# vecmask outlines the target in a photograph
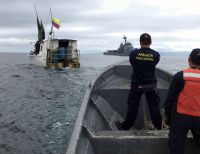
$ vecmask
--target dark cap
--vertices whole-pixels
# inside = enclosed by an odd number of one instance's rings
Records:
[[[147,33],[143,33],[142,35],[141,33],[140,39],[140,43],[142,43],[144,45],[151,45],[152,41],[151,40],[151,36]]]
[[[196,65],[200,66],[200,48],[196,48],[195,50],[194,48],[190,54],[190,58],[192,62]]]

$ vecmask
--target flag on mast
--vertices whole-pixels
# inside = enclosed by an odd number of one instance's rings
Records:
[[[59,29],[61,23],[59,19],[53,17],[52,20],[52,24],[55,28]]]

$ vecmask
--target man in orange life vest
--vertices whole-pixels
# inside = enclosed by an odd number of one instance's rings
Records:
[[[174,75],[171,83],[169,89],[166,99],[165,104],[165,113],[167,117],[171,122],[170,126],[169,139],[168,143],[169,143],[170,154],[183,154],[184,152],[185,147],[187,138],[187,135],[189,130],[200,129],[200,49],[193,49],[190,55],[188,60],[190,68],[184,69],[185,70],[179,72]]]

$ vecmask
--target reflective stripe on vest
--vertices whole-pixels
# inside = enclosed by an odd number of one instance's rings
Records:
[[[189,77],[200,78],[200,74],[194,73],[184,73],[184,77]]]
[[[184,114],[194,116],[200,116],[200,70],[188,68],[188,69],[183,70],[183,79],[185,80],[185,84],[184,87],[179,96],[177,106],[177,112],[181,114]]]

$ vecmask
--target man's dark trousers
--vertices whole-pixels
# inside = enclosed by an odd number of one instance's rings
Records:
[[[137,116],[139,105],[140,100],[143,93],[145,93],[149,109],[152,122],[157,129],[161,129],[162,119],[159,106],[160,99],[158,94],[157,89],[156,89],[149,91],[144,92],[142,91],[138,91],[138,89],[132,83],[130,93],[129,92],[128,104],[128,109],[125,121],[122,123],[123,127],[125,130],[129,130],[134,124]]]
[[[168,145],[169,143],[170,154],[184,154],[185,147],[187,138],[188,131],[194,129],[200,129],[200,117],[189,116],[177,113],[174,113],[173,118],[172,116],[172,121],[170,129],[169,138]]]

